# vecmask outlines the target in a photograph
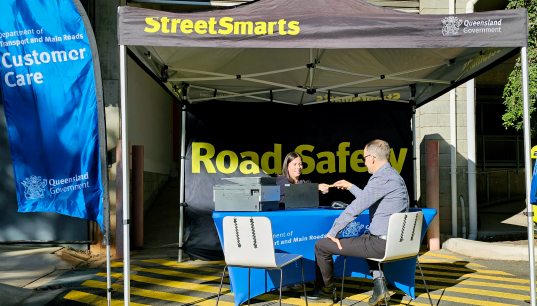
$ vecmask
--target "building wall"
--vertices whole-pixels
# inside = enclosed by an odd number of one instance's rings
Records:
[[[140,145],[144,146],[144,171],[169,175],[171,164],[173,161],[172,150],[173,138],[173,97],[167,92],[150,76],[129,57],[128,60],[128,119],[129,139],[132,145]]]
[[[427,207],[426,197],[427,193],[426,182],[426,142],[432,140],[439,140],[440,204],[439,216],[440,222],[440,232],[445,235],[451,235],[452,231],[451,218],[451,196],[450,165],[451,161],[450,146],[450,95],[448,93],[416,110],[416,118],[417,150],[416,155],[418,159],[418,193],[421,207]],[[466,86],[462,85],[456,89],[457,143],[457,196],[462,195],[465,202],[466,218],[468,218],[468,162]],[[501,64],[476,78],[475,86],[501,86],[506,84],[508,75],[513,69],[515,57]],[[449,0],[420,0],[420,14],[449,14]],[[506,6],[504,0],[481,0],[483,10],[502,9]],[[486,185],[483,177],[477,173],[477,191],[478,195],[484,192]],[[462,14],[466,13],[466,0],[457,0],[456,5],[456,14]],[[460,203],[457,198],[458,214],[458,236],[461,237],[461,230],[462,224]],[[503,179],[495,179],[495,185],[504,184]],[[511,185],[514,186],[514,181],[519,179],[519,175],[513,175]],[[519,187],[513,187],[513,194],[520,193]]]
[[[128,62],[128,101],[128,132],[131,145],[144,146],[144,213],[150,208],[161,189],[168,180],[173,167],[173,97],[167,92],[151,77],[129,57]]]
[[[128,78],[129,136],[131,145],[144,145],[144,212],[150,207],[158,193],[168,180],[172,166],[172,128],[173,124],[172,97],[163,90],[151,77],[128,57]],[[117,38],[117,8],[121,5],[126,5],[126,0],[93,0],[95,4],[94,29],[100,56],[104,93],[107,133],[107,148],[115,155],[117,142],[121,139],[120,80],[120,72],[119,49]],[[109,173],[111,240],[112,247],[115,248],[116,241],[115,237],[117,220],[116,215],[116,162],[109,169]],[[104,248],[99,242],[91,246],[91,250],[95,252],[105,252]],[[100,230],[97,225],[94,233],[100,240]]]
[[[439,217],[441,234],[452,234],[451,215],[451,153],[450,112],[450,94],[448,93],[433,101],[432,101],[416,110],[416,130],[417,144],[416,148],[418,181],[418,190],[420,206],[427,207],[426,168],[426,141],[439,141],[439,178],[440,204]],[[467,154],[468,150],[467,137],[466,86],[462,85],[456,89],[457,143],[457,196],[462,195],[465,201],[466,215],[468,217],[468,197]],[[449,0],[420,0],[420,14],[449,14]],[[456,4],[456,14],[465,13],[466,1],[458,0]],[[459,237],[462,229],[461,209],[458,202],[458,229]]]

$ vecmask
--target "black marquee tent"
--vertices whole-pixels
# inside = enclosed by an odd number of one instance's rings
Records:
[[[253,3],[223,10],[189,13],[175,13],[128,7],[119,7],[118,36],[121,50],[122,130],[122,146],[127,147],[126,84],[125,56],[127,47],[186,105],[211,100],[231,100],[242,102],[269,102],[303,106],[333,102],[391,101],[420,107],[520,52],[525,69],[528,32],[527,11],[523,9],[454,15],[417,15],[381,8],[360,0],[325,1],[321,0],[261,0]],[[526,162],[526,186],[530,186],[531,174],[529,158],[529,108],[526,72],[525,77],[524,107]],[[125,243],[125,303],[129,301],[129,268],[128,221],[124,219]],[[123,190],[124,211],[128,213],[129,191]],[[127,169],[127,150],[123,150],[123,169]],[[185,156],[184,125],[183,121],[182,156]],[[184,186],[181,186],[181,203],[184,203]],[[183,157],[181,179],[184,183],[184,161]],[[530,247],[530,262],[533,262],[533,251]],[[532,300],[536,297],[532,282]]]

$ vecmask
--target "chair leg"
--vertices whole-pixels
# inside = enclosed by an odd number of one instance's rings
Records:
[[[303,267],[303,263],[302,258],[300,258],[301,268],[303,284],[304,294],[306,305],[307,306],[308,306],[307,293],[305,284],[305,280]]]
[[[340,306],[342,306],[343,297],[344,287],[344,282],[346,266],[346,255],[344,258],[344,266],[342,278],[341,292],[340,297]]]
[[[223,281],[227,267],[227,264],[224,268],[224,270],[222,276],[220,285],[219,290],[217,297],[216,306],[218,306],[219,298],[220,296],[223,283]]]
[[[252,269],[248,268],[248,306],[250,306],[250,270]]]
[[[385,305],[388,306],[387,302],[387,285],[385,284],[381,284],[385,287],[383,289],[384,293],[384,297]],[[381,268],[381,264],[379,261],[378,264],[379,270],[381,274],[381,281],[383,277],[383,273]],[[384,280],[386,283],[385,277]],[[386,290],[384,290],[385,288]]]
[[[280,282],[279,299],[279,306],[281,306],[282,295],[282,291],[283,275],[283,271],[280,267]]]
[[[428,295],[428,297],[430,301],[431,306],[433,306],[433,303],[429,293],[429,291],[425,281],[424,276],[422,271],[421,266],[419,262],[419,254],[417,257],[417,261],[420,271],[422,278],[423,281]]]

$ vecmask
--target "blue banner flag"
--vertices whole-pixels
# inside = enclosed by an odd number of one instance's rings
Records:
[[[96,221],[103,229],[103,189],[99,148],[98,109],[94,70],[91,48],[82,17],[72,0],[47,0],[35,1],[1,0],[0,6],[0,84],[7,122],[19,212],[53,212]]]

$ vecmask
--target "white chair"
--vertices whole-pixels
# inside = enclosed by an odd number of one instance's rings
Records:
[[[302,260],[302,255],[283,253],[276,253],[274,247],[273,235],[271,221],[266,217],[240,217],[226,216],[223,220],[223,229],[224,251],[226,265],[223,272],[219,291],[216,304],[218,306],[219,299],[226,270],[229,267],[237,267],[248,268],[248,305],[250,305],[250,268],[276,269],[280,269],[280,283],[279,304],[281,305],[281,298],[283,274],[282,267],[295,261],[300,259],[301,265],[304,293],[306,296],[306,291]]]
[[[381,272],[381,263],[391,262],[416,257],[421,274],[431,305],[433,305],[423,274],[419,260],[419,250],[421,242],[421,234],[423,217],[423,213],[420,211],[418,212],[396,213],[390,216],[388,228],[386,248],[384,258],[380,259],[370,258],[367,259],[378,262],[379,269]],[[343,295],[343,289],[346,264],[346,258],[345,256],[342,283],[340,305],[342,305]],[[387,306],[386,291],[384,292],[385,304]]]

